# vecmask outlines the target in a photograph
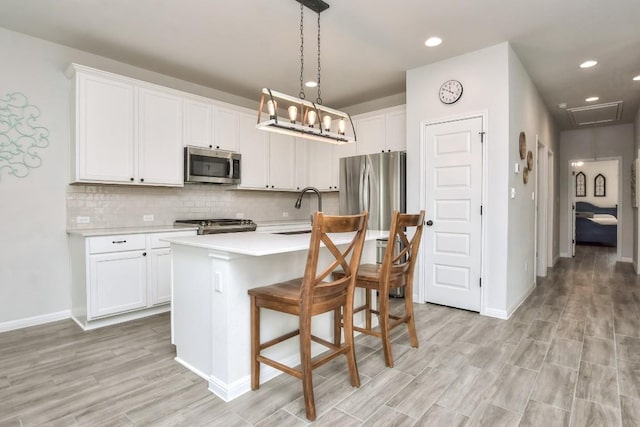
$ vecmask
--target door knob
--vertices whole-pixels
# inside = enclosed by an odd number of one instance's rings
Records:
[[[433,221],[432,220],[428,220],[426,223],[426,225],[430,227],[431,226],[433,225]]]

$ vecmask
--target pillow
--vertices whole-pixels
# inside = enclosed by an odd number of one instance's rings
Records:
[[[576,217],[593,218],[594,214],[593,212],[583,211],[576,211]]]

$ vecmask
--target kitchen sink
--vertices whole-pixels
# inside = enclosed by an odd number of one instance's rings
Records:
[[[298,230],[296,231],[288,231],[276,232],[272,234],[289,235],[306,234],[311,233],[311,230]]]

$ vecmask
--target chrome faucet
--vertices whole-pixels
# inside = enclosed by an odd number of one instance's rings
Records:
[[[306,192],[311,191],[315,192],[318,198],[318,211],[322,211],[322,199],[320,191],[317,188],[313,187],[306,187],[301,190],[301,191],[296,201],[294,206],[296,209],[300,209],[302,201],[303,196]]]

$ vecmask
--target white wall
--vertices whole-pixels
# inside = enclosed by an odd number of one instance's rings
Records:
[[[581,172],[585,174],[586,184],[586,197],[577,197],[576,201],[588,202],[600,207],[613,207],[618,204],[618,192],[619,184],[618,161],[614,160],[605,160],[601,161],[584,161],[583,165],[575,168],[576,173]],[[606,178],[605,197],[594,197],[594,179],[598,174],[602,174]]]
[[[6,94],[17,92],[25,94],[31,103],[41,110],[36,124],[49,130],[49,146],[38,150],[43,166],[32,169],[24,179],[8,174],[8,169],[0,169],[0,329],[10,329],[12,325],[35,323],[67,317],[70,306],[70,279],[66,229],[77,215],[92,216],[96,221],[92,227],[142,225],[141,214],[149,208],[157,210],[155,225],[171,224],[178,215],[189,217],[209,213],[212,217],[238,212],[245,212],[245,217],[263,220],[280,219],[283,211],[291,212],[290,218],[307,218],[311,210],[292,210],[296,195],[292,193],[235,192],[225,191],[219,187],[195,186],[183,190],[137,187],[68,185],[70,122],[69,108],[70,84],[64,73],[70,63],[74,62],[250,108],[256,108],[257,101],[240,98],[220,91],[183,81],[0,28],[0,55],[3,59],[0,83],[0,107]],[[326,195],[325,207],[337,211],[337,195]],[[315,207],[315,202],[306,205]]]
[[[640,230],[639,223],[640,217],[638,213],[638,208],[633,208],[633,247],[632,254],[633,262],[636,273],[639,273],[640,259],[639,247],[640,237]],[[638,109],[634,123],[634,143],[633,158],[640,158],[640,109]]]
[[[518,158],[518,135],[522,129],[529,135],[528,149],[535,151],[535,138],[536,134],[552,149],[556,146],[557,134],[549,116],[526,72],[508,42],[437,63],[407,71],[407,201],[409,210],[419,210],[420,152],[420,136],[422,123],[460,117],[482,112],[487,114],[485,146],[486,162],[483,166],[486,177],[484,191],[484,226],[485,246],[483,252],[483,314],[506,317],[526,295],[533,279],[533,248],[527,244],[534,241],[534,220],[531,197],[536,177],[532,174],[528,185],[524,187],[521,174],[513,175],[513,164]],[[465,85],[462,99],[453,105],[443,105],[438,98],[438,88],[447,79],[457,79]],[[510,187],[516,188],[517,195],[514,200],[509,197]],[[528,264],[528,274],[523,269],[525,260]]]
[[[570,245],[570,228],[571,212],[569,192],[569,185],[574,185],[573,178],[570,174],[570,162],[577,160],[587,160],[608,159],[622,157],[622,181],[622,197],[619,201],[619,223],[621,239],[619,242],[621,261],[633,261],[633,243],[634,217],[631,205],[630,179],[631,161],[635,158],[634,145],[634,129],[632,124],[617,125],[567,131],[561,132],[560,137],[559,179],[560,189],[559,235],[560,249],[560,255],[566,257],[571,256]],[[588,181],[591,189],[593,183]]]
[[[536,222],[535,213],[535,190],[539,172],[535,166],[529,174],[527,185],[523,182],[522,173],[514,173],[515,164],[519,162],[522,171],[527,159],[521,161],[519,153],[519,132],[526,132],[527,150],[533,153],[534,159],[537,154],[536,137],[550,150],[555,151],[558,135],[554,124],[528,74],[513,49],[509,48],[508,54],[509,76],[509,115],[508,152],[509,158],[507,167],[508,173],[509,189],[515,189],[515,198],[508,198],[508,212],[507,293],[507,309],[510,314],[521,303],[523,298],[534,288],[536,279],[535,262]]]

